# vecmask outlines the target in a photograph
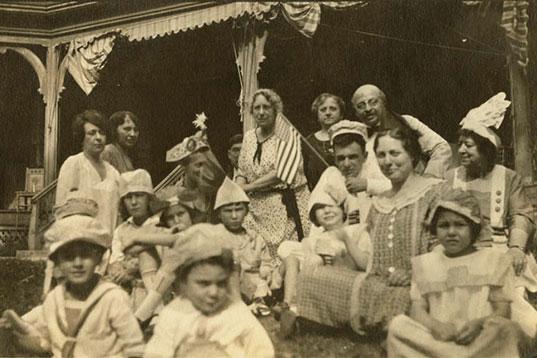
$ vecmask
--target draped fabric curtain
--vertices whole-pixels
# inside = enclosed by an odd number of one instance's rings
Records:
[[[100,72],[105,66],[107,59],[113,48],[117,33],[109,33],[96,38],[90,39],[84,38],[71,41],[69,47],[67,57],[67,69],[76,82],[85,93],[87,95],[89,95],[98,82],[100,77]]]
[[[243,123],[243,128],[244,132],[250,129],[254,128],[255,124],[250,112],[250,108],[252,96],[259,86],[257,76],[260,69],[261,62],[265,59],[264,52],[264,48],[268,33],[266,30],[256,34],[255,26],[255,22],[250,22],[244,26],[243,35],[234,46],[236,50],[236,62],[239,69],[239,74],[241,86],[241,91],[238,103],[240,107],[241,119]]]

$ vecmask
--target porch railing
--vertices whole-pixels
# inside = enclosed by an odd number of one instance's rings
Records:
[[[42,240],[43,234],[54,221],[53,210],[55,202],[55,196],[56,192],[57,180],[54,180],[41,191],[32,198],[31,203],[31,213],[28,237],[28,246],[29,250],[38,250],[42,248]]]
[[[28,236],[28,246],[29,250],[40,250],[43,246],[43,234],[50,226],[54,221],[53,209],[55,204],[55,200],[57,180],[54,180],[41,191],[32,198],[31,203],[32,204],[31,213]],[[160,192],[176,184],[184,172],[183,166],[178,166],[168,174],[155,188],[155,192]]]

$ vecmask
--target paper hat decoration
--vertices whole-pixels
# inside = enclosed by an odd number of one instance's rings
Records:
[[[123,173],[120,175],[119,190],[120,197],[124,197],[126,195],[130,193],[141,192],[149,194],[154,194],[151,176],[146,170],[142,169],[136,169],[136,170]]]
[[[499,128],[504,120],[505,113],[511,102],[505,99],[507,95],[503,92],[500,92],[492,97],[484,103],[478,107],[470,110],[460,123],[462,129],[467,129],[485,138],[494,144],[498,148],[501,144],[500,138],[496,134],[490,127]]]
[[[224,255],[232,255],[230,244],[224,239],[225,235],[229,235],[222,226],[203,223],[197,224],[177,235],[178,237],[173,246],[163,258],[160,269],[169,274],[173,273],[180,267],[185,267],[198,261],[217,256]]]
[[[324,205],[334,206],[338,206],[342,204],[344,200],[338,200],[334,197],[324,190],[320,188],[315,188],[312,192],[310,197],[308,209],[309,217],[312,222],[316,222],[314,209],[317,204]]]
[[[223,182],[217,192],[214,207],[215,210],[225,205],[244,202],[245,203],[249,203],[250,201],[247,195],[241,187],[236,183],[227,177],[225,177]]]
[[[110,247],[111,241],[111,237],[109,233],[98,220],[89,216],[77,215],[73,215],[61,219],[54,222],[50,229],[46,231],[44,237],[49,246],[49,257],[53,258],[54,256],[61,247],[71,242],[80,241],[91,243],[102,247],[106,249]]]
[[[364,124],[359,122],[347,120],[341,120],[333,125],[328,129],[328,133],[330,137],[330,143],[333,144],[333,139],[339,135],[347,133],[355,134],[359,135],[363,137],[364,141],[367,141],[368,137],[367,132],[367,126]]]
[[[201,135],[195,135],[188,137],[184,138],[183,141],[167,151],[166,156],[166,162],[175,162],[180,161],[184,159],[194,153],[202,149],[209,147]]]
[[[454,189],[452,190],[448,190],[442,194],[440,200],[431,213],[428,221],[431,222],[439,209],[442,208],[452,211],[463,216],[476,224],[481,224],[482,220],[481,217],[481,213],[478,200],[470,193],[459,189]]]

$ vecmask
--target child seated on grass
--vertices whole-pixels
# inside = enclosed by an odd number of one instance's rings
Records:
[[[509,320],[514,273],[507,256],[491,248],[475,249],[474,244],[481,234],[486,234],[480,212],[478,201],[470,194],[457,189],[445,194],[432,214],[431,231],[436,237],[441,245],[431,252],[413,258],[412,265],[411,297],[412,301],[410,316],[402,315],[396,316],[389,325],[388,342],[388,357],[519,357],[517,346],[521,333],[520,326]]]
[[[254,302],[250,307],[254,314],[263,315],[270,315],[270,309],[264,304],[264,297],[271,295],[269,284],[272,279],[273,265],[270,254],[263,238],[259,235],[244,228],[243,223],[248,211],[249,198],[240,186],[226,177],[216,196],[214,210],[221,223],[217,225],[229,234],[223,236],[228,242],[233,251],[235,262],[238,267],[241,296],[246,303]]]
[[[231,299],[230,280],[234,265],[232,252],[213,226],[201,224],[194,226],[177,241],[169,254],[163,258],[162,266],[175,271],[179,287],[176,298],[169,303],[162,311],[153,336],[147,345],[144,356],[149,357],[274,357],[274,349],[271,341],[264,329],[242,301]]]
[[[160,218],[157,213],[164,207],[164,203],[157,199],[154,194],[150,173],[142,169],[132,171],[121,174],[120,179],[120,212],[126,220],[115,229],[112,244],[112,249],[108,271],[108,275],[116,284],[126,284],[131,286],[131,299],[133,310],[137,308],[146,296],[147,288],[152,286],[155,273],[157,272],[160,262],[160,256],[155,246],[147,246],[139,245],[135,247],[130,245],[129,238],[141,232],[150,232],[157,233],[162,231],[158,226]]]
[[[65,280],[46,295],[43,305],[33,311],[31,322],[21,320],[12,310],[5,311],[0,322],[0,326],[11,328],[19,345],[34,354],[52,353],[53,357],[138,357],[143,353],[143,337],[138,324],[130,308],[128,296],[121,288],[112,283],[104,281],[96,271],[104,253],[110,247],[110,235],[97,220],[90,216],[72,215],[56,221],[45,234],[45,238],[49,244],[49,257],[62,272]]]
[[[282,267],[284,272],[284,301],[282,307],[275,307],[275,314],[281,314],[281,332],[284,338],[290,336],[294,330],[294,326],[297,316],[297,309],[295,301],[297,281],[298,276],[303,267],[310,265],[331,265],[355,271],[366,271],[371,249],[371,245],[365,224],[345,225],[345,216],[342,203],[338,202],[322,189],[317,189],[312,192],[310,199],[310,208],[309,213],[311,222],[323,230],[320,234],[310,235],[301,242],[283,241],[278,250],[278,254],[284,263]]]

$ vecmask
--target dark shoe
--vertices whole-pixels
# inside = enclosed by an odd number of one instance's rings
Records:
[[[280,322],[280,333],[283,339],[287,339],[292,337],[296,333],[297,327],[297,321],[298,315],[294,312],[288,309],[282,312]]]
[[[279,321],[283,312],[286,310],[289,310],[289,306],[287,303],[283,302],[278,302],[278,303],[274,305],[271,309],[272,309],[272,313],[275,319],[275,320]]]

